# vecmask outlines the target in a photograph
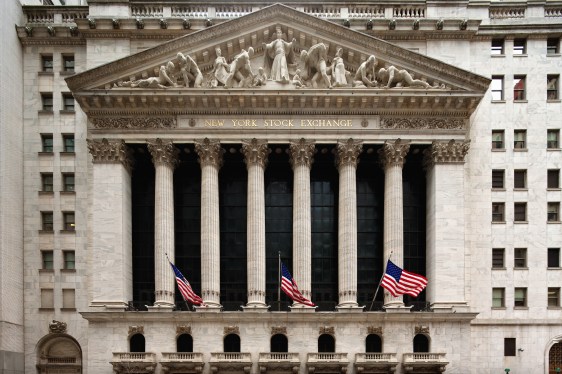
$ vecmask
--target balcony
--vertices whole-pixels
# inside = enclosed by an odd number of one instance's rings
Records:
[[[156,364],[156,354],[149,352],[136,353],[130,352],[114,352],[112,361],[110,362],[112,366],[115,374],[125,374],[129,373],[142,374],[151,374],[155,372]]]
[[[349,361],[347,357],[347,353],[308,353],[307,358],[307,369],[309,373],[333,373],[337,372],[344,373],[346,372]]]
[[[299,354],[297,353],[280,353],[275,352],[271,353],[260,353],[258,365],[261,373],[268,372],[282,372],[286,373],[290,371],[296,374],[299,372],[300,365]]]
[[[358,373],[393,373],[395,370],[398,363],[396,356],[396,353],[357,353],[355,356],[355,366]]]
[[[62,357],[42,356],[39,363],[36,365],[41,373],[60,372],[79,372],[82,365],[80,358],[72,357]]]
[[[403,366],[405,371],[410,373],[427,374],[444,372],[446,366],[449,362],[445,359],[446,353],[403,353]]]
[[[251,353],[228,353],[211,353],[211,358],[209,362],[211,369],[212,373],[223,372],[223,371],[233,373],[244,373],[249,374],[252,366]]]
[[[172,374],[177,372],[180,373],[201,373],[204,365],[202,353],[196,353],[188,352],[190,353],[176,352],[162,352],[162,358],[160,362],[162,369],[162,373],[168,373]]]

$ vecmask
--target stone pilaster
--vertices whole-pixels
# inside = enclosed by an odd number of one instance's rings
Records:
[[[349,139],[347,140],[338,142],[336,150],[336,164],[339,172],[338,235],[338,269],[339,299],[338,310],[357,307],[357,204],[356,181],[356,170],[359,159],[358,158],[362,150],[362,142]]]
[[[206,139],[195,142],[195,149],[198,155],[202,173],[201,182],[201,290],[203,299],[208,308],[220,308],[220,235],[219,212],[219,170],[223,162],[223,151],[219,141]]]
[[[316,151],[314,141],[309,141],[302,138],[299,141],[291,141],[289,151],[290,161],[294,174],[293,197],[293,276],[298,281],[299,289],[305,298],[310,300],[311,296],[311,197],[310,174],[311,166],[313,162],[313,158]],[[294,303],[293,307],[311,308],[303,304]]]
[[[88,140],[88,148],[93,158],[92,197],[92,227],[90,252],[92,256],[92,299],[90,305],[94,307],[123,308],[132,300],[132,232],[131,209],[131,160],[129,151],[123,140],[103,140]]]
[[[456,142],[452,140],[448,142],[434,142],[424,153],[425,157],[427,188],[426,207],[426,254],[427,277],[432,280],[427,285],[427,300],[431,302],[434,311],[451,311],[453,307],[457,310],[468,310],[464,287],[465,283],[465,239],[464,192],[464,159],[469,149],[469,142]]]
[[[267,145],[267,141],[254,139],[250,140],[243,140],[241,150],[245,157],[245,162],[248,170],[247,211],[247,250],[248,272],[248,300],[246,308],[267,308],[265,301],[265,208],[264,173],[269,152]]]
[[[160,139],[147,141],[148,149],[151,155],[155,168],[155,301],[154,306],[170,308],[174,307],[175,276],[168,262],[167,255],[170,261],[174,262],[175,241],[174,228],[173,171],[178,162],[178,151],[171,141],[164,141]]]
[[[384,258],[385,264],[390,255],[393,263],[402,268],[403,268],[403,239],[404,235],[403,231],[403,199],[402,170],[405,160],[406,155],[410,146],[409,144],[398,139],[394,142],[386,141],[383,146],[379,151],[380,158],[385,172],[384,195]],[[394,297],[385,290],[384,293],[385,308],[401,307],[404,305],[402,296]]]

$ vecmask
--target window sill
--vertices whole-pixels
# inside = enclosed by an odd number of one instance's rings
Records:
[[[75,230],[63,230],[65,229],[61,230],[60,229],[60,233],[70,233],[68,234],[73,233],[73,234],[77,231]]]
[[[76,269],[60,269],[61,273],[76,273]]]
[[[491,54],[491,57],[494,58],[504,58],[507,56],[504,54]]]
[[[506,310],[506,307],[493,307],[490,309],[495,310]]]
[[[562,148],[547,148],[547,151],[561,151],[562,149]]]
[[[528,191],[528,188],[514,188],[514,191],[520,191],[524,192]]]
[[[59,110],[59,113],[62,114],[74,114],[76,113],[75,110]]]
[[[54,72],[40,71],[38,72],[38,76],[54,76]]]
[[[74,195],[77,193],[74,191],[60,191],[60,195]]]
[[[562,222],[560,221],[556,220],[558,221],[547,221],[547,224],[559,224]]]
[[[492,100],[491,103],[494,104],[505,104],[506,102],[506,100]]]
[[[38,230],[39,234],[54,234],[54,230]]]
[[[562,307],[558,306],[547,306],[547,310],[561,310],[562,308]]]
[[[495,270],[507,270],[507,268],[505,267],[493,267],[490,269]]]
[[[39,273],[42,274],[42,273],[47,274],[54,274],[54,269],[39,269]]]
[[[507,222],[505,221],[493,221],[490,223],[495,224],[504,224]]]
[[[513,54],[513,57],[528,57],[528,54],[526,53],[522,54]]]
[[[558,99],[547,99],[547,103],[561,103],[562,101],[562,100]]]
[[[492,188],[492,191],[497,192],[504,192],[507,190],[504,188]]]
[[[62,151],[61,150],[60,155],[74,156],[75,154],[75,152]]]
[[[76,308],[60,308],[60,309],[62,312],[69,311],[76,311]]]
[[[43,115],[52,115],[54,114],[53,110],[40,110],[39,109],[38,114]]]
[[[41,156],[50,156],[54,155],[54,152],[45,152],[42,151],[38,152],[38,155]]]
[[[504,152],[507,150],[504,148],[492,148],[491,151],[494,152]]]
[[[546,54],[547,57],[559,57],[562,55],[559,53],[556,53],[552,54]]]
[[[562,267],[547,267],[547,270],[562,270]]]
[[[70,76],[75,74],[75,71],[60,71],[59,74],[61,76]]]
[[[558,187],[554,188],[547,188],[547,191],[561,191],[562,189]]]
[[[529,150],[526,148],[514,148],[513,151],[516,152],[526,152]]]
[[[40,311],[47,311],[51,312],[55,310],[55,308],[45,308],[41,307],[37,309]]]
[[[50,196],[54,195],[54,191],[38,191],[38,194],[41,195],[52,195]]]
[[[527,310],[530,309],[526,306],[514,306],[514,310]]]
[[[517,103],[524,103],[522,104],[528,103],[528,100],[524,99],[522,100],[515,100],[512,102]]]
[[[517,224],[528,224],[528,221],[515,221],[512,223]]]
[[[517,270],[529,270],[529,268],[527,267],[514,267],[515,272]]]

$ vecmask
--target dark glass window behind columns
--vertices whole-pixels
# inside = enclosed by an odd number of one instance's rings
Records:
[[[312,240],[312,302],[319,306],[317,310],[333,311],[338,301],[338,233],[337,229],[338,219],[338,192],[339,176],[334,161],[333,146],[323,145],[318,145],[311,172],[311,198]]]
[[[221,259],[220,270],[220,299],[225,311],[239,310],[241,305],[245,305],[247,301],[247,265],[246,254],[247,232],[247,171],[239,145],[226,145],[222,146],[225,150],[224,164],[219,173],[219,200],[221,245],[220,254]]]
[[[403,174],[403,190],[404,202],[403,206],[404,220],[404,269],[422,275],[426,275],[426,266],[425,262],[426,256],[426,184],[425,171],[422,164],[424,147],[420,147],[412,146],[409,151],[404,165]],[[406,304],[411,301],[425,301],[425,290],[416,298],[404,294],[404,301]]]
[[[200,248],[201,226],[201,170],[196,153],[192,145],[178,145],[180,162],[174,173],[174,208],[175,230],[175,264],[190,283],[195,293],[201,296],[201,252]],[[179,291],[175,285],[175,301],[179,308],[185,310],[186,306]]]
[[[365,145],[363,151],[360,156],[357,168],[357,283],[357,300],[360,305],[365,305],[367,312],[370,308],[372,300],[378,283],[382,274],[384,262],[383,255],[384,211],[384,171],[380,164],[376,148],[371,145]],[[384,293],[380,289],[376,300],[382,302],[384,298]],[[374,304],[373,310],[377,309],[380,305]]]
[[[286,310],[290,299],[281,291],[282,306],[278,304],[279,276],[279,264],[278,255],[280,251],[282,260],[293,274],[292,252],[293,194],[293,172],[290,165],[287,145],[269,145],[271,152],[268,158],[269,162],[266,168],[264,177],[265,191],[266,269],[266,303],[271,304],[271,310]]]
[[[154,301],[154,209],[155,197],[154,193],[155,181],[155,170],[146,145],[130,145],[133,155],[134,163],[132,171],[131,189],[132,197],[132,227],[133,297],[135,308],[144,309],[144,305],[152,305]]]

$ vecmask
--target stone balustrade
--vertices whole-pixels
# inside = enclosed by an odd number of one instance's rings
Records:
[[[444,372],[446,367],[449,363],[446,359],[446,353],[404,353],[403,358],[402,365],[406,371],[414,372],[423,370],[424,372],[429,371],[440,372]]]

